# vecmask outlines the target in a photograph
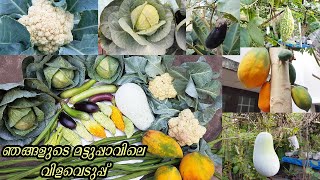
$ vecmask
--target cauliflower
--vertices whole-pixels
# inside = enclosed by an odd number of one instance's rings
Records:
[[[173,83],[172,85],[173,78],[168,74],[170,73],[165,73],[160,76],[156,76],[153,80],[149,82],[149,89],[153,96],[159,99],[159,100],[163,100],[169,98],[175,98],[177,94],[177,92],[174,88]]]
[[[34,45],[38,46],[38,50],[44,53],[44,54],[48,54],[56,52],[61,46],[68,44],[73,40],[73,36],[71,32],[73,25],[74,15],[58,7],[53,6],[50,1],[46,0],[32,0],[32,6],[28,10],[28,14],[21,17],[18,21],[26,27],[30,34],[31,41]]]
[[[172,118],[168,121],[169,129],[168,135],[176,139],[178,143],[182,146],[188,145],[189,146],[195,143],[199,143],[200,138],[202,138],[206,131],[206,128],[200,125],[198,119],[196,119],[190,109],[186,109],[182,111],[181,111],[178,117]]]

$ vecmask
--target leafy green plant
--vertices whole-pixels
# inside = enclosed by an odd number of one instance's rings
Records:
[[[48,90],[44,87],[38,86],[39,83],[37,79],[27,79],[23,83],[18,83],[0,84],[0,89],[0,144],[4,145],[9,144],[23,145],[31,143],[45,128],[51,117],[54,116],[56,108],[55,105],[55,99],[44,92]]]
[[[97,1],[53,0],[39,0],[35,1],[27,0],[23,1],[19,0],[13,0],[11,1],[5,0],[0,3],[1,7],[0,14],[0,54],[4,54],[17,55],[21,54],[25,55],[44,54],[77,55],[98,54],[98,37],[97,33],[98,29],[98,23],[97,19],[98,13],[98,5]]]
[[[274,138],[274,146],[277,154],[280,159],[286,154],[283,153],[291,151],[291,148],[287,139],[294,134],[298,137],[301,150],[306,147],[306,137],[308,136],[305,129],[306,121],[303,121],[309,117],[299,114],[271,114],[251,113],[247,114],[227,113],[223,113],[223,129],[222,133],[224,156],[223,162],[224,160],[223,177],[230,177],[230,175],[235,179],[267,179],[258,174],[253,165],[253,149],[255,138],[260,132],[264,132],[266,131],[272,134]],[[294,175],[300,175],[300,172],[292,173],[293,169],[289,171],[281,167],[280,172],[289,176]]]
[[[319,2],[314,1],[310,2],[306,1],[273,0],[272,1],[260,0],[241,0],[240,16],[241,21],[240,25],[241,41],[241,47],[260,47],[265,45],[272,46],[278,46],[278,41],[280,38],[284,42],[295,44],[295,41],[300,42],[302,36],[308,37],[319,28],[319,19],[320,15]],[[301,23],[301,35],[298,27]]]
[[[36,78],[43,82],[47,87],[57,94],[64,90],[69,89],[73,87],[81,85],[84,83],[86,70],[85,66],[79,56],[29,56],[23,60],[22,66],[23,68],[23,74],[25,78]]]
[[[187,10],[188,14],[187,23],[187,54],[209,55],[212,54],[236,55],[240,53],[240,34],[239,27],[240,29],[239,20],[240,19],[239,10],[240,6],[239,1],[228,1],[222,0],[210,1],[188,0],[187,3]],[[221,42],[223,44],[220,46]],[[228,26],[228,29],[225,27]]]
[[[183,25],[185,21],[177,22],[174,16],[180,6],[174,1],[169,1],[175,5],[170,7],[170,3],[163,4],[158,0],[118,0],[112,2],[104,8],[100,18],[100,34],[101,44],[104,50],[109,54],[132,54],[153,55],[151,54],[159,55],[177,51],[180,49],[184,50],[185,34],[183,30]],[[174,41],[176,38],[177,44],[174,45]]]

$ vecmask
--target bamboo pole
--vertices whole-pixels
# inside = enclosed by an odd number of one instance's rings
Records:
[[[279,60],[278,56],[279,52],[283,49],[280,47],[273,47],[275,48],[270,48],[269,52],[271,61],[271,85],[270,106],[270,112],[273,113],[291,113],[292,111],[291,89],[290,81],[289,76],[289,62],[287,61],[283,62]]]

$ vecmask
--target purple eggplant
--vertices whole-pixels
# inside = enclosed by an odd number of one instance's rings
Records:
[[[85,101],[84,101],[74,104],[74,108],[77,110],[82,111],[89,113],[93,113],[99,111],[99,108],[97,104],[93,102]]]
[[[225,39],[228,27],[226,21],[223,19],[217,21],[217,25],[210,33],[207,38],[205,42],[205,46],[210,49],[212,49],[216,48],[220,45],[222,44]]]
[[[108,93],[101,93],[103,94],[98,94],[90,97],[89,100],[89,101],[94,103],[104,101],[112,101],[114,97],[113,96],[112,94]]]
[[[75,129],[76,127],[76,122],[73,120],[74,119],[66,114],[67,113],[61,112],[58,119],[59,119],[60,124],[61,124],[65,127],[71,129]]]

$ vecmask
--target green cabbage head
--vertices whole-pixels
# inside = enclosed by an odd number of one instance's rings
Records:
[[[172,46],[174,42],[175,24],[172,11],[169,6],[164,6],[157,0],[120,0],[110,3],[103,11],[100,20],[101,42],[102,46],[107,52],[107,54],[116,54],[123,55],[127,54],[136,55],[159,55],[166,54],[167,50]]]
[[[83,63],[81,58],[77,56],[29,56],[23,60],[23,67],[24,77],[29,78],[36,78],[40,80],[50,89],[57,94],[62,91],[80,85],[84,82],[85,78],[85,66]]]
[[[112,83],[121,77],[124,68],[123,57],[121,56],[110,56],[101,55],[97,56],[90,56],[83,61],[86,66],[88,74],[89,77],[100,82],[108,83]]]
[[[16,83],[2,84],[0,86],[0,145],[5,145],[9,144],[22,145],[31,143],[39,134],[43,131],[51,117],[55,114],[56,107],[55,106],[55,99],[49,95],[40,91],[40,88],[34,86],[38,80],[34,79],[27,79],[24,81],[29,83],[27,84],[20,84]]]

